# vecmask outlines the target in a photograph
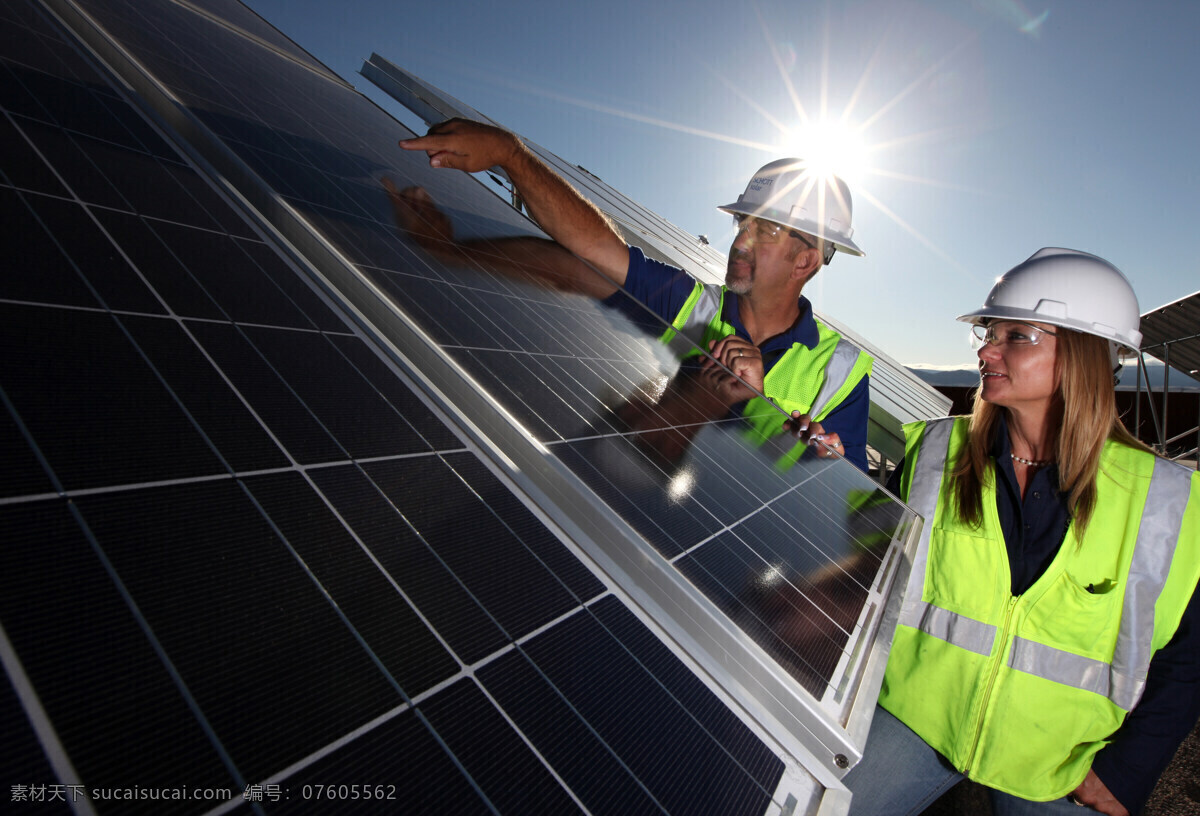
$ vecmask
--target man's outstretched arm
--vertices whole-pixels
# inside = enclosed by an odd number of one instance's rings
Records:
[[[399,141],[402,149],[426,151],[432,166],[476,172],[498,165],[507,173],[535,220],[549,236],[619,285],[625,282],[629,259],[627,246],[600,211],[565,180],[538,159],[514,134],[496,127],[461,119],[453,119],[436,125],[423,137]]]

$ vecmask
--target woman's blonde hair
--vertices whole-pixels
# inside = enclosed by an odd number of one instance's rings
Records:
[[[1075,524],[1077,537],[1081,539],[1095,506],[1101,452],[1108,439],[1143,450],[1150,450],[1126,430],[1117,413],[1109,344],[1106,339],[1058,327],[1055,372],[1057,387],[1051,404],[1052,420],[1059,428],[1055,451],[1058,468],[1058,489],[1067,495],[1068,510]],[[975,528],[982,523],[982,492],[995,431],[1004,408],[983,400],[977,390],[969,427],[968,439],[954,467],[957,511],[960,517]]]

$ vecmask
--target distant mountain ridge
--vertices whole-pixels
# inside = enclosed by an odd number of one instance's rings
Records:
[[[979,384],[978,370],[974,368],[941,369],[916,366],[906,366],[909,370],[925,382],[935,387],[941,386],[952,387],[971,387]],[[1169,379],[1170,391],[1200,391],[1200,382],[1172,368]],[[1137,385],[1137,367],[1133,365],[1126,365],[1121,372],[1118,390],[1135,389]],[[1149,363],[1146,368],[1149,381],[1155,390],[1161,390],[1165,366],[1159,363]],[[1143,388],[1147,387],[1143,381]]]

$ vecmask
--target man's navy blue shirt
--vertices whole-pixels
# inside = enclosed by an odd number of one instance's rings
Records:
[[[669,323],[675,319],[694,289],[696,280],[685,271],[662,262],[646,258],[639,248],[631,246],[625,290],[632,298]],[[865,472],[867,468],[866,437],[870,402],[868,377],[864,377],[844,400],[828,414],[821,424],[825,432],[838,434],[845,452],[845,457]],[[798,342],[811,350],[819,341],[819,333],[809,300],[801,295],[798,302],[800,315],[789,330],[769,338],[759,346],[763,358],[764,376]],[[661,334],[664,329],[619,292],[606,300],[605,304],[621,310],[652,333]],[[737,336],[750,340],[739,313],[737,296],[724,298],[722,320],[734,327]]]

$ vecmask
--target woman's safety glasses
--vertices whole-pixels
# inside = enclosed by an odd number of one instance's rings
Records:
[[[1054,337],[1056,332],[1038,328],[1027,323],[1012,321],[1002,321],[972,326],[972,347],[977,349],[986,344],[999,347],[1004,345],[1019,346],[1039,345],[1047,336]]]

